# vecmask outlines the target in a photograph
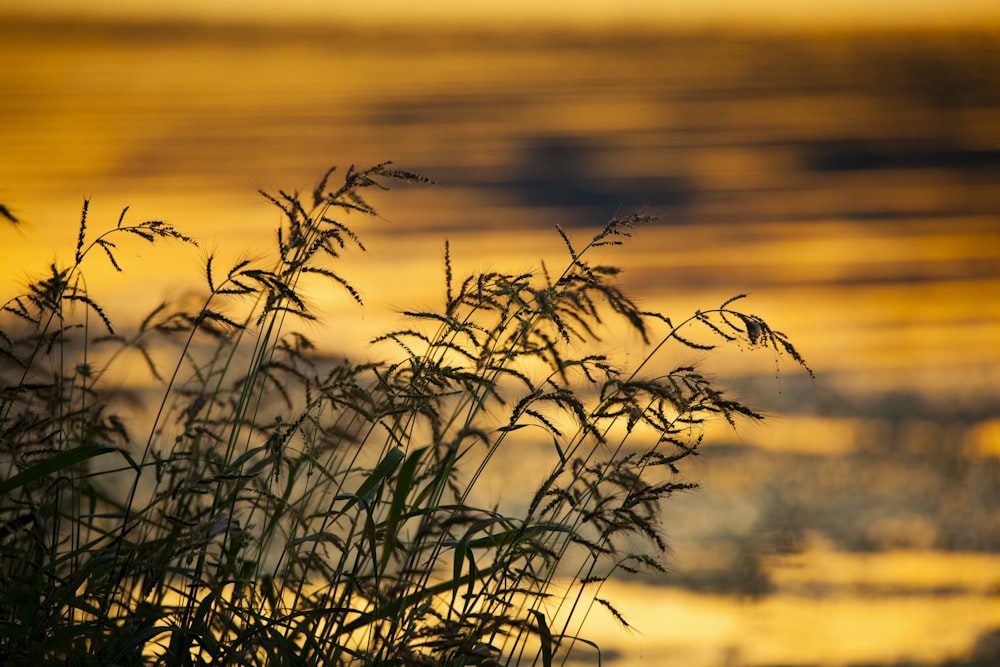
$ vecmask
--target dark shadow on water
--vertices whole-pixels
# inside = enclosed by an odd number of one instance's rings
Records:
[[[1000,150],[980,149],[968,149],[955,145],[945,145],[927,141],[909,142],[895,140],[879,141],[852,139],[854,140],[818,141],[803,146],[805,165],[807,169],[822,172],[853,171],[896,169],[918,170],[923,169],[944,169],[965,172],[991,172],[994,177],[1000,169]]]
[[[519,151],[519,163],[511,167],[507,177],[493,183],[479,182],[480,187],[495,188],[506,193],[523,206],[587,208],[591,211],[594,220],[604,220],[623,212],[653,208],[663,212],[673,221],[679,222],[685,218],[685,211],[698,194],[696,185],[682,176],[647,177],[637,178],[618,177],[601,166],[614,150],[613,146],[574,136],[535,136],[525,141]]]

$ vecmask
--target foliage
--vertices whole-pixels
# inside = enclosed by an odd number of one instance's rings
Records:
[[[195,242],[163,221],[127,224],[125,211],[114,228],[89,240],[85,201],[73,261],[66,269],[56,265],[3,305],[0,390],[0,652],[16,663],[117,664],[375,665],[558,663],[577,645],[593,645],[579,635],[580,623],[595,603],[626,622],[599,590],[610,575],[661,568],[666,545],[659,523],[660,501],[690,485],[679,478],[678,463],[697,453],[704,422],[762,416],[728,397],[692,365],[656,371],[667,342],[698,349],[711,347],[699,338],[767,347],[805,364],[787,339],[757,316],[737,311],[734,299],[676,324],[663,314],[644,312],[613,283],[619,269],[589,263],[593,249],[621,244],[646,217],[613,219],[580,249],[559,229],[570,257],[561,273],[485,273],[454,282],[447,245],[443,309],[406,313],[413,325],[380,336],[398,352],[387,361],[348,362],[321,355],[295,324],[317,319],[299,289],[303,279],[321,278],[361,300],[358,290],[334,269],[338,256],[361,241],[341,219],[348,214],[374,215],[364,192],[389,180],[422,181],[387,164],[348,172],[334,189],[328,172],[308,198],[295,193],[263,194],[283,215],[272,262],[242,260],[223,270],[210,255],[204,265],[205,295],[198,305],[160,304],[126,336],[85,289],[84,267],[101,260],[122,271],[114,253],[121,237]],[[476,490],[506,450],[528,442],[548,463],[532,487],[510,489],[499,505],[485,506]],[[647,356],[633,369],[618,368],[600,353],[600,334],[608,318],[620,320],[651,345]],[[108,372],[134,358],[143,359],[155,381],[140,397],[146,415],[141,437],[133,433],[129,393],[115,389]]]

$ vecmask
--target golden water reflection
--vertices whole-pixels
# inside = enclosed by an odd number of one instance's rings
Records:
[[[130,220],[164,219],[201,241],[202,249],[122,244],[125,281],[110,270],[87,270],[88,288],[118,321],[133,322],[165,298],[179,298],[200,287],[199,262],[212,249],[223,259],[266,252],[278,217],[254,190],[307,189],[328,166],[392,161],[437,180],[436,187],[404,188],[374,198],[385,218],[359,227],[369,252],[346,255],[339,270],[360,288],[367,305],[316,286],[307,295],[336,325],[316,342],[331,351],[370,356],[367,339],[399,323],[398,309],[443,301],[443,239],[450,239],[456,275],[487,269],[518,271],[565,257],[555,224],[581,239],[614,214],[641,211],[661,217],[609,261],[625,265],[624,285],[647,306],[679,318],[747,291],[747,307],[789,334],[819,375],[815,383],[765,352],[682,354],[663,364],[700,360],[771,417],[764,425],[713,431],[703,454],[686,472],[704,488],[668,502],[665,529],[674,549],[672,574],[649,585],[613,582],[609,594],[642,634],[621,633],[595,615],[594,630],[615,664],[751,665],[972,664],[970,655],[1000,629],[1000,434],[1000,139],[1000,43],[992,33],[784,35],[649,32],[629,35],[485,31],[475,35],[184,26],[139,26],[3,21],[0,26],[0,201],[24,221],[21,229],[0,229],[0,283],[6,300],[29,273],[72,254],[82,198],[91,196],[90,230],[113,225],[126,204]],[[636,339],[610,332],[611,352],[626,361],[640,354]],[[149,379],[131,370],[123,380],[140,384]]]
[[[735,600],[731,597],[671,589],[653,597],[647,587],[620,582],[604,591],[633,624],[634,632],[623,629],[597,609],[590,628],[601,645],[625,646],[632,664],[709,666],[726,665],[788,665],[811,664],[838,665],[904,664],[907,659],[921,665],[961,660],[979,638],[1000,624],[1000,603],[997,599],[996,558],[899,553],[860,556],[809,550],[773,567],[776,579],[791,590],[759,599]],[[914,566],[919,569],[913,579],[923,585],[916,590],[892,596],[879,589],[901,579],[900,572]],[[973,576],[962,576],[958,592],[939,594],[933,588],[953,579],[955,568],[973,567]],[[974,589],[963,588],[971,579]]]

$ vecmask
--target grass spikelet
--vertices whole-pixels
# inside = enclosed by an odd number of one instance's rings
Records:
[[[597,597],[595,601],[609,611],[622,628],[629,630],[631,630],[631,626],[620,612],[615,608],[611,602],[603,598]]]
[[[8,222],[15,226],[20,224],[20,220],[6,205],[0,204],[0,216]]]
[[[75,253],[75,264],[79,265],[83,258],[83,252],[86,230],[86,224],[90,201],[85,198],[83,203],[77,237],[77,243]]]
[[[450,244],[446,239],[445,244],[444,261],[445,273],[446,295],[446,311],[450,314],[454,300],[453,293],[453,279],[450,250]]]

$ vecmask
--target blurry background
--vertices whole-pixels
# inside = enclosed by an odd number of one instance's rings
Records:
[[[24,224],[0,229],[0,299],[5,300],[55,258],[71,258],[82,199],[91,197],[90,229],[112,227],[126,204],[130,220],[164,219],[226,257],[269,246],[278,217],[255,189],[309,189],[327,167],[388,161],[436,180],[436,186],[400,188],[375,199],[384,219],[359,229],[370,252],[348,258],[343,272],[362,290],[367,305],[360,311],[339,293],[312,296],[332,316],[349,318],[328,348],[364,356],[367,337],[396,321],[395,308],[441,302],[443,239],[450,238],[457,274],[489,268],[514,271],[564,259],[556,223],[581,239],[615,215],[642,211],[660,218],[618,256],[628,291],[676,319],[749,291],[746,307],[788,334],[818,374],[815,381],[765,352],[682,354],[732,382],[738,396],[770,415],[763,424],[716,431],[685,473],[703,487],[665,505],[672,574],[617,586],[607,593],[638,631],[630,635],[596,612],[592,631],[610,665],[765,666],[997,665],[1000,659],[1000,13],[996,2],[658,2],[574,3],[572,9],[511,0],[472,12],[461,2],[371,2],[330,10],[326,3],[290,0],[268,11],[233,2],[121,3],[9,0],[0,9],[0,199]],[[128,279],[88,272],[89,289],[117,318],[134,321],[158,303],[198,285],[201,253],[187,249],[151,252],[139,243],[120,256]],[[622,340],[621,355],[638,354],[633,340]]]

